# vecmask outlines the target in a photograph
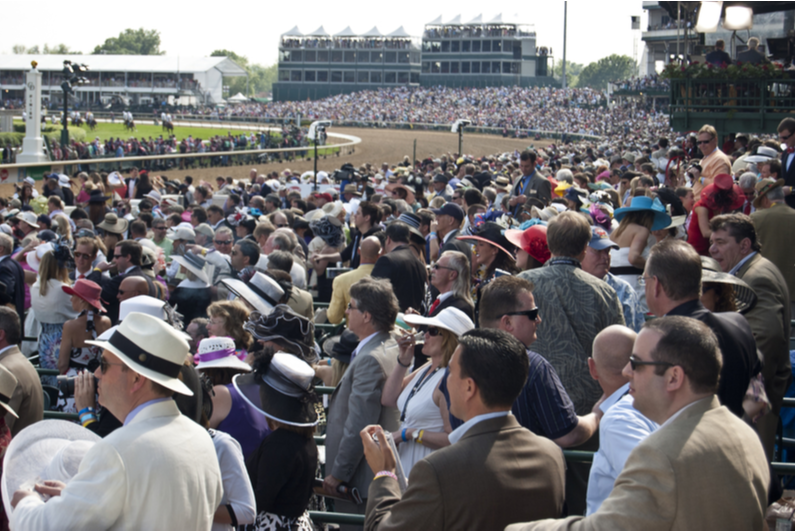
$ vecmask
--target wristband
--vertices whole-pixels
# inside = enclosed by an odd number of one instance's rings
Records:
[[[431,232],[429,235],[431,239],[438,239],[438,234],[435,232]]]
[[[94,408],[89,406],[89,407],[84,408],[78,412],[78,415],[81,416],[86,413],[93,413],[95,412]]]
[[[401,433],[401,437],[403,442],[407,442],[406,434],[407,432],[407,428],[403,428],[403,429]]]
[[[390,477],[396,481],[397,481],[397,477],[393,472],[385,470],[381,471],[380,471],[375,475],[374,480],[383,477]]]
[[[409,368],[411,364],[403,364],[400,360],[399,356],[398,354],[397,361],[398,365],[405,368]]]
[[[423,441],[424,429],[423,429],[419,431],[419,435],[416,442],[420,444],[421,446],[423,443]]]

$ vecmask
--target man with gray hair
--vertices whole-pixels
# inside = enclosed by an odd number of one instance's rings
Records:
[[[6,292],[14,303],[17,312],[19,316],[20,322],[24,323],[25,317],[24,301],[25,297],[25,291],[24,272],[20,264],[11,257],[13,250],[13,238],[5,233],[0,233],[0,282],[4,283],[6,287]]]
[[[359,338],[359,344],[352,353],[349,367],[331,397],[329,405],[326,441],[326,476],[323,487],[331,495],[336,495],[338,487],[343,483],[356,488],[362,496],[366,496],[373,477],[364,458],[363,447],[359,432],[368,425],[379,424],[387,431],[395,431],[399,426],[399,410],[381,405],[381,395],[388,375],[395,369],[397,345],[390,335],[398,312],[398,302],[391,283],[388,279],[378,279],[366,277],[352,285],[350,291],[351,299],[346,312],[349,330]],[[340,512],[364,514],[366,503],[359,505],[339,500],[334,503]]]
[[[757,177],[755,173],[747,172],[741,175],[738,181],[738,185],[742,190],[746,199],[741,211],[748,216],[756,210],[755,204]]]
[[[756,37],[751,37],[747,42],[748,50],[737,53],[737,62],[754,64],[767,63],[768,60],[763,53],[759,52],[758,47],[761,41]]]
[[[474,320],[474,307],[470,293],[470,267],[469,260],[464,253],[456,251],[445,251],[432,267],[430,284],[438,290],[439,294],[430,306],[426,317],[433,317],[447,307],[454,307],[465,313],[469,318]]]
[[[257,268],[264,271],[268,269],[268,255],[275,250],[280,250],[292,253],[297,243],[297,237],[288,229],[278,229],[269,236],[262,250],[259,261],[256,265]],[[301,264],[301,260],[295,256],[290,273],[293,283],[293,285],[301,289],[306,289],[307,282],[306,277],[306,271]]]

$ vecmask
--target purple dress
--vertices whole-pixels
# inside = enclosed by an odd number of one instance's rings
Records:
[[[240,395],[232,383],[226,386],[231,396],[232,405],[229,413],[223,421],[218,425],[217,429],[227,433],[240,443],[245,459],[255,452],[264,438],[270,434],[265,416],[249,405]]]

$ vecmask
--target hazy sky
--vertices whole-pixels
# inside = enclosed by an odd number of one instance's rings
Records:
[[[505,15],[517,14],[523,20],[536,26],[537,45],[552,47],[557,62],[563,57],[563,1],[494,3],[492,10],[461,9],[469,2],[442,0],[435,1],[403,0],[394,2],[355,0],[336,2],[326,0],[284,1],[261,1],[237,0],[222,2],[157,2],[142,0],[133,3],[105,2],[74,4],[62,1],[42,0],[34,1],[0,0],[3,28],[0,34],[0,54],[10,53],[15,43],[27,46],[64,43],[72,49],[90,53],[96,45],[128,28],[158,29],[161,35],[161,47],[168,55],[205,56],[222,47],[248,57],[251,62],[269,65],[276,62],[279,36],[297,25],[303,33],[311,32],[322,24],[328,33],[334,34],[349,26],[357,33],[363,33],[375,26],[386,35],[402,25],[412,35],[421,36],[425,24],[442,15],[445,22],[459,14],[467,21],[482,13],[484,20],[489,20],[501,12]],[[630,16],[643,16],[642,1],[615,0],[609,3],[580,0],[568,1],[568,61],[586,64],[613,53],[633,56],[633,33],[630,26]],[[643,49],[640,41],[638,51],[639,59]]]

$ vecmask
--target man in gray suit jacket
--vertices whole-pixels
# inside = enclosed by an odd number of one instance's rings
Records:
[[[757,435],[746,423],[720,404],[716,396],[722,360],[716,336],[704,323],[688,317],[670,315],[647,322],[637,338],[630,361],[624,369],[624,375],[628,376],[635,409],[662,426],[641,442],[630,454],[609,496],[595,513],[589,516],[511,525],[505,531],[556,530],[604,530],[737,529],[760,531],[765,528],[764,519],[767,506],[767,488],[770,478],[764,451]]]
[[[353,284],[350,289],[351,298],[346,314],[349,330],[358,336],[360,343],[352,354],[350,365],[331,397],[328,414],[326,441],[326,476],[323,487],[330,493],[335,493],[341,482],[355,488],[365,497],[372,478],[365,461],[359,432],[368,425],[376,423],[391,431],[397,430],[399,423],[399,410],[381,406],[381,395],[386,379],[395,367],[397,358],[397,346],[390,334],[398,312],[398,303],[389,280],[366,277]],[[365,505],[358,506],[348,502],[336,501],[334,506],[341,512],[363,514]]]
[[[0,363],[14,375],[18,382],[8,404],[18,414],[18,418],[10,414],[5,414],[5,421],[14,436],[27,426],[43,419],[43,392],[40,379],[35,369],[28,359],[21,353],[17,345],[21,342],[21,327],[18,314],[12,309],[5,307],[0,307]]]
[[[529,361],[523,344],[506,332],[493,329],[474,329],[460,337],[458,347],[450,360],[448,381],[451,413],[467,422],[449,434],[450,446],[435,451],[416,463],[410,473],[408,488],[402,496],[395,474],[395,457],[389,447],[379,441],[386,441],[382,426],[369,426],[360,433],[367,461],[375,477],[370,486],[365,527],[369,531],[431,529],[435,530],[500,529],[513,522],[561,516],[564,500],[564,462],[561,450],[550,440],[535,435],[521,426],[511,414],[511,407],[523,388],[529,372]]]

